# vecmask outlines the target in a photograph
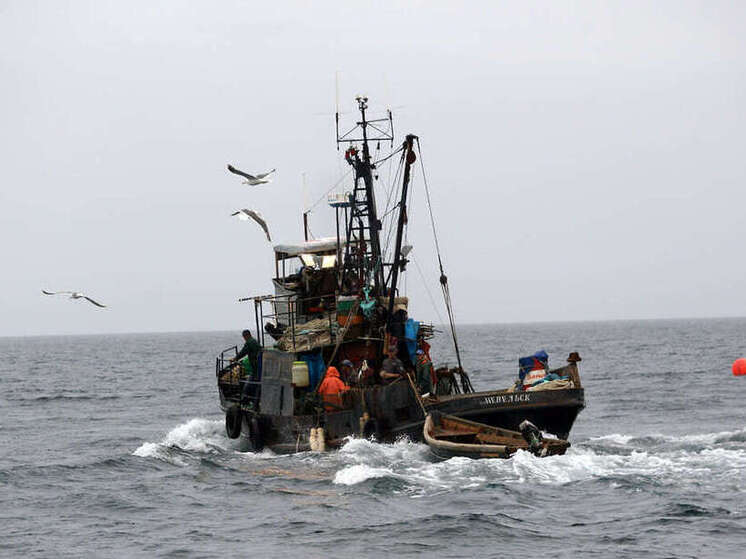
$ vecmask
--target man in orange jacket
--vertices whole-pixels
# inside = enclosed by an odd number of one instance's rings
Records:
[[[348,391],[349,387],[341,380],[339,372],[334,366],[330,366],[327,370],[324,378],[319,388],[318,392],[325,403],[325,410],[328,412],[341,410],[343,406],[342,401],[342,393]]]

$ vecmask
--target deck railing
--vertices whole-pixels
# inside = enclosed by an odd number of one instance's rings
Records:
[[[333,319],[333,315],[336,310],[336,298],[334,294],[301,298],[294,294],[254,297],[257,338],[262,347],[266,347],[265,332],[265,325],[273,321],[277,328],[282,324],[285,328],[284,332],[289,332],[291,345],[294,351],[296,348],[296,333],[299,327],[315,318],[325,318],[327,323],[324,327],[328,329],[331,341],[336,341],[336,325]]]

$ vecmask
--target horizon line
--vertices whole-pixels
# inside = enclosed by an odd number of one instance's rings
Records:
[[[551,320],[488,322],[465,322],[456,324],[456,328],[475,326],[497,326],[555,324],[592,323],[639,322],[674,321],[699,320],[703,321],[712,320],[727,320],[746,319],[745,315],[725,315],[721,316],[694,316],[647,318],[627,318],[593,319]],[[30,334],[20,334],[0,335],[0,339],[21,338],[64,337],[87,336],[115,336],[156,334],[157,335],[198,333],[241,332],[242,326],[235,329],[181,330],[148,330],[134,331],[98,332]],[[432,322],[433,326],[449,328],[447,323],[442,324]]]

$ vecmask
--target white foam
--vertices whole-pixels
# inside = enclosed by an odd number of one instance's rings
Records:
[[[625,445],[629,443],[634,437],[630,435],[625,435],[619,434],[613,433],[615,434],[606,435],[590,439],[590,441],[598,441],[609,442],[613,444],[621,445]]]
[[[334,485],[353,486],[375,479],[390,478],[404,484],[407,492],[414,495],[479,487],[489,483],[550,484],[558,485],[595,479],[607,479],[618,486],[622,478],[643,478],[648,482],[665,485],[699,480],[703,487],[721,480],[741,479],[746,468],[746,429],[733,431],[675,436],[661,435],[635,436],[623,434],[611,434],[574,444],[565,455],[539,458],[521,450],[511,459],[475,460],[459,457],[444,461],[436,461],[426,445],[403,440],[390,444],[379,444],[366,439],[350,438],[338,452],[278,456],[268,450],[261,453],[241,453],[245,459],[295,461],[332,472],[331,480]],[[233,450],[231,441],[224,434],[222,421],[194,418],[168,432],[160,442],[145,442],[133,452],[134,456],[157,459],[178,465],[185,465],[189,453],[218,454]]]
[[[135,456],[139,456],[142,458],[146,458],[150,456],[154,456],[158,449],[158,443],[143,443],[139,446],[138,446],[132,454]]]
[[[355,485],[371,479],[387,477],[397,477],[392,470],[385,468],[376,468],[361,464],[357,464],[342,469],[335,474],[333,481],[334,484],[347,485]]]
[[[264,448],[262,451],[258,452],[254,451],[250,451],[242,452],[236,450],[235,454],[240,456],[244,458],[248,458],[254,460],[266,460],[270,459],[275,460],[286,460],[290,459],[298,455],[288,454],[277,454],[268,448]]]
[[[132,453],[132,455],[140,457],[153,457],[157,452],[160,446],[156,443],[145,442]]]
[[[508,460],[499,459],[475,460],[459,457],[440,462],[434,461],[425,445],[406,442],[392,444],[378,444],[364,440],[350,440],[340,451],[337,458],[343,463],[332,479],[334,483],[349,486],[380,478],[391,478],[404,482],[412,492],[417,493],[478,487],[490,483],[564,484],[595,479],[612,478],[618,487],[618,478],[642,478],[651,483],[670,485],[698,479],[705,486],[720,479],[741,476],[746,468],[746,448],[706,448],[695,450],[676,448],[666,451],[628,450],[624,452],[598,453],[593,449],[581,446],[571,447],[565,455],[540,458],[521,450]],[[619,445],[634,439],[625,435],[610,435],[605,438]],[[714,441],[723,434],[697,435]],[[691,442],[692,436],[686,436],[687,441]]]
[[[214,452],[218,449],[225,450],[227,440],[223,430],[223,422],[218,420],[210,420],[199,418],[190,419],[187,423],[178,426],[170,431],[161,443],[167,446],[179,448],[183,450],[195,452],[208,453]]]
[[[148,458],[153,458],[179,466],[185,466],[186,462],[177,456],[172,455],[162,444],[146,442],[136,449],[132,454],[139,457]]]
[[[223,432],[223,425],[221,421],[209,420],[201,418],[194,418],[183,424],[178,426],[167,433],[163,440],[157,443],[146,442],[139,446],[132,454],[139,457],[154,458],[178,465],[185,465],[184,461],[170,451],[174,449],[199,453],[215,453],[225,449],[227,440]]]

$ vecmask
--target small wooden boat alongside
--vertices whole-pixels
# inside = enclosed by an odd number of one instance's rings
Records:
[[[430,448],[432,453],[441,458],[460,456],[472,458],[508,458],[521,449],[531,452],[537,456],[562,455],[571,444],[563,439],[543,438],[538,428],[528,421],[521,422],[520,431],[514,431],[484,424],[449,415],[434,412],[427,415],[423,429],[423,438]]]

